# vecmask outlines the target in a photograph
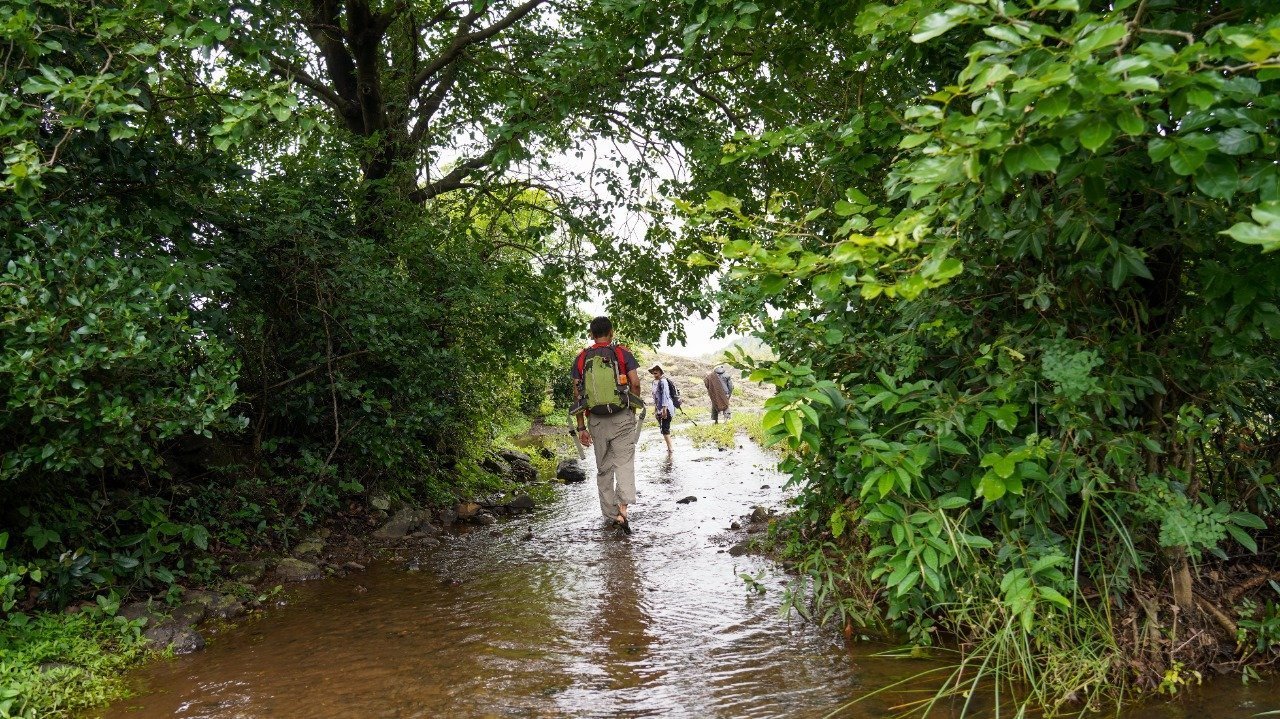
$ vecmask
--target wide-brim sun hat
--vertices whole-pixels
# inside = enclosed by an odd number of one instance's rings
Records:
[[[662,368],[659,364],[655,364],[646,371],[651,373],[655,371],[664,372]]]

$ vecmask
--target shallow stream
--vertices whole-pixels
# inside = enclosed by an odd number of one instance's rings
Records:
[[[367,572],[290,588],[288,603],[215,638],[202,653],[156,662],[136,675],[137,696],[110,707],[102,716],[114,719],[188,718],[265,719],[479,717],[885,717],[921,695],[906,687],[845,706],[870,692],[937,665],[922,661],[874,657],[887,647],[864,643],[847,644],[841,635],[778,613],[785,575],[764,558],[730,556],[728,525],[758,505],[781,508],[783,481],[766,453],[741,437],[735,449],[697,448],[678,438],[674,459],[668,462],[656,436],[645,435],[638,458],[638,501],[631,513],[634,535],[626,539],[600,518],[594,482],[566,486],[556,501],[528,517],[446,536],[444,546],[423,553],[413,572],[402,562],[373,566]],[[1165,717],[1240,719],[1280,707],[1280,682],[1242,686],[1236,678],[1223,678],[1187,700],[1151,704],[1124,713],[1130,719]],[[760,597],[747,589],[741,574],[759,576],[767,591]],[[697,502],[676,504],[691,494]]]

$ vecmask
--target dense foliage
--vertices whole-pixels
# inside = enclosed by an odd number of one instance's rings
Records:
[[[736,138],[725,157],[760,189],[750,194],[726,183],[704,201],[685,203],[705,249],[693,262],[714,265],[717,248],[731,263],[724,299],[780,354],[777,363],[742,362],[781,389],[763,420],[775,439],[792,447],[787,464],[803,489],[801,521],[818,592],[855,621],[884,620],[929,644],[939,624],[976,648],[974,666],[1031,680],[1043,700],[1085,696],[1117,678],[1162,686],[1176,662],[1225,661],[1265,617],[1240,601],[1237,584],[1274,571],[1268,558],[1280,443],[1274,423],[1280,328],[1279,246],[1280,15],[1266,2],[909,1],[866,5],[847,26],[863,44],[848,59],[864,70],[865,89],[839,113],[812,118],[848,139],[822,162],[865,167],[838,190],[768,192],[768,169],[749,163],[756,156],[808,152],[814,142],[794,125]],[[1203,627],[1200,641],[1173,640],[1179,616],[1183,627]],[[913,71],[883,63],[882,58],[920,54]]]
[[[2,612],[62,606],[108,591],[155,591],[209,580],[240,552],[286,546],[297,534],[372,493],[441,500],[485,480],[478,463],[505,412],[539,409],[563,354],[560,342],[581,332],[569,297],[600,291],[618,257],[608,215],[573,183],[589,173],[554,167],[547,159],[585,137],[615,140],[646,115],[623,98],[664,97],[660,74],[645,80],[614,69],[653,70],[677,25],[641,5],[582,3],[571,12],[548,3],[184,2],[83,3],[76,0],[22,0],[0,6],[3,58],[0,284],[0,452],[0,524],[9,532],[0,553]],[[617,203],[626,203],[623,170],[614,166],[588,179],[618,185]]]

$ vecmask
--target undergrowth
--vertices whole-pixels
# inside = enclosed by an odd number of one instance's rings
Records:
[[[103,600],[99,606],[74,614],[15,615],[0,625],[0,718],[40,719],[75,716],[80,712],[124,695],[123,672],[139,663],[147,654],[140,636],[141,622],[114,616],[114,603]]]

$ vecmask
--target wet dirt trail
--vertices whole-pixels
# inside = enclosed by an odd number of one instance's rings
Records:
[[[287,604],[218,637],[200,654],[155,662],[136,676],[137,696],[111,706],[101,715],[113,719],[259,719],[482,717],[884,717],[919,694],[895,691],[840,709],[857,697],[934,666],[926,662],[873,657],[884,646],[845,643],[840,635],[779,614],[783,574],[766,559],[728,555],[728,524],[758,505],[782,507],[782,482],[768,454],[742,437],[734,449],[698,448],[678,438],[674,460],[668,462],[654,435],[646,434],[637,457],[639,500],[630,512],[635,533],[627,539],[600,518],[594,482],[566,486],[556,501],[525,518],[445,536],[444,546],[424,552],[410,572],[399,563],[372,566],[367,572],[292,588]],[[1244,718],[1280,706],[1275,682],[1246,688],[1228,678],[1229,687],[1191,702],[1151,705],[1125,714],[1133,719],[1164,717]],[[761,597],[749,591],[739,574],[761,574],[768,591]],[[691,495],[698,501],[682,505],[675,500]]]

